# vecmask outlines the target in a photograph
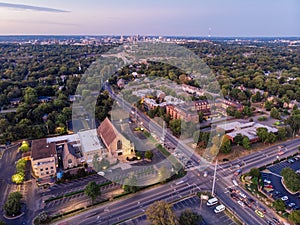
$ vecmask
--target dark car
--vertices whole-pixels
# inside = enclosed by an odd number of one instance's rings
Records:
[[[280,222],[277,218],[273,217],[272,219],[276,224],[280,224]]]
[[[266,220],[267,224],[272,225],[276,225],[271,221],[267,220],[267,222]]]

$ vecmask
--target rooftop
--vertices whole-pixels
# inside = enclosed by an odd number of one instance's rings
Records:
[[[47,143],[46,139],[38,139],[32,141],[32,151],[31,158],[34,160],[42,159],[45,158],[52,157],[56,154],[56,150],[55,145],[54,143]]]
[[[117,136],[115,129],[113,125],[109,119],[107,117],[99,126],[97,131],[99,136],[100,136],[106,147],[110,145],[114,140]]]
[[[92,130],[87,130],[78,132],[78,134],[81,144],[82,150],[83,152],[96,151],[104,148],[99,139],[97,135],[97,130],[95,129],[90,129]]]

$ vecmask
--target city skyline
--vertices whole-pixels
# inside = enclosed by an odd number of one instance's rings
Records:
[[[140,2],[136,0],[127,1],[125,5],[121,0],[115,0],[111,2],[106,2],[90,0],[83,2],[62,2],[57,0],[49,1],[26,0],[21,2],[17,2],[13,0],[7,0],[4,2],[0,1],[0,35],[121,35],[133,35],[137,34],[144,35],[179,36],[246,37],[281,37],[300,36],[299,17],[298,11],[300,4],[298,1],[294,0],[283,1],[279,0],[275,1],[266,0],[260,3],[258,0],[241,2],[236,0],[231,0],[224,2],[217,0],[207,2],[190,0],[183,2],[178,0],[172,1],[168,0],[163,2],[156,1]]]

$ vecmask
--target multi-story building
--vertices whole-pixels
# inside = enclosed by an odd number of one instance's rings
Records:
[[[199,118],[199,112],[203,112],[205,116],[207,116],[211,114],[210,109],[210,105],[207,100],[198,100],[200,101],[196,101],[182,104],[176,106],[172,105],[167,105],[166,108],[166,113],[170,115],[172,119],[180,119],[189,122],[189,121],[198,122]]]
[[[166,108],[166,113],[170,115],[172,119],[178,119],[183,120],[189,122],[191,121],[196,122],[199,120],[199,116],[197,112],[195,110],[191,111],[193,110],[187,108],[182,105],[178,106],[171,105],[167,105]]]
[[[57,159],[56,148],[55,143],[47,143],[47,139],[38,139],[32,141],[31,154],[31,163],[34,175],[38,178],[40,179],[49,178],[56,175]]]

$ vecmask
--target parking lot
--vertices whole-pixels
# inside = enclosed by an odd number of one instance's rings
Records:
[[[296,158],[296,160],[294,157],[293,163],[290,159],[290,163],[286,160],[275,165],[273,165],[267,168],[271,173],[267,172],[261,172],[262,180],[264,181],[265,187],[270,187],[272,188],[268,193],[266,188],[265,193],[272,197],[274,200],[281,198],[283,199],[288,209],[300,209],[300,203],[299,194],[294,194],[294,195],[288,192],[282,184],[281,180],[281,176],[280,174],[282,169],[286,167],[289,167],[296,171],[300,169],[300,160]],[[287,198],[285,197],[283,196],[287,196]]]
[[[177,215],[180,215],[180,212],[188,208],[191,208],[196,212],[202,216],[204,220],[201,224],[202,225],[213,225],[217,224],[228,225],[235,225],[236,223],[234,222],[223,212],[216,214],[214,212],[216,205],[210,207],[206,206],[206,202],[204,200],[201,207],[200,206],[200,200],[198,197],[194,196],[186,199],[184,199],[174,204],[173,207]],[[123,225],[137,225],[148,224],[146,220],[146,215],[141,215],[140,217],[121,223]]]

